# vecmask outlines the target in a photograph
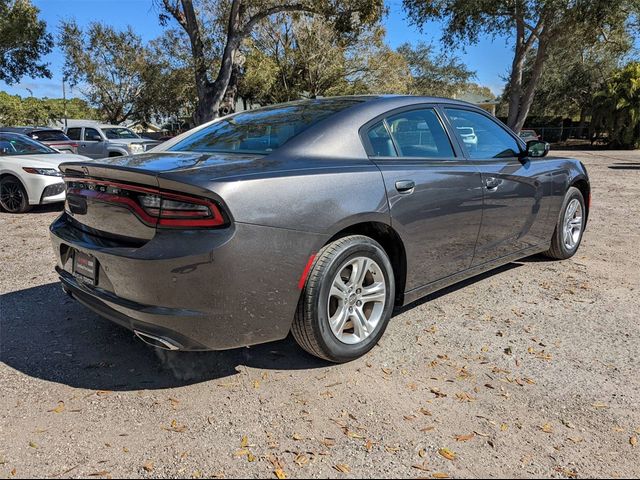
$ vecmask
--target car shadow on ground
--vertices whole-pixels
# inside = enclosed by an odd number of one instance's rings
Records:
[[[262,369],[289,370],[327,367],[328,363],[315,358],[302,351],[291,338],[261,346],[218,352],[165,352],[145,345],[129,331],[101,318],[65,294],[57,282],[6,294],[0,296],[0,361],[26,375],[79,388],[121,391],[177,387],[236,375],[238,366],[244,365]]]
[[[607,167],[610,169],[619,170],[640,170],[640,163],[616,163]]]
[[[290,370],[325,368],[331,365],[308,354],[299,348],[291,336],[284,340],[254,347],[215,352],[169,352],[146,346],[129,331],[101,318],[65,294],[58,282],[0,295],[0,361],[23,374],[49,381],[84,389],[123,391],[170,388],[219,379],[237,374],[240,365],[259,369]],[[394,316],[434,299],[454,292],[476,282],[523,265],[522,263],[512,263],[441,290],[396,311]]]

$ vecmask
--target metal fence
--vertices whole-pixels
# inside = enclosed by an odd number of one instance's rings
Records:
[[[534,130],[541,138],[541,139],[550,143],[556,143],[565,142],[571,139],[579,140],[583,140],[587,142],[591,141],[589,130],[588,126],[581,127],[577,126],[536,126],[532,127],[525,127],[524,130]]]

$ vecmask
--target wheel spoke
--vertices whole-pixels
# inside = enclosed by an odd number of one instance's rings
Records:
[[[354,330],[354,334],[361,340],[365,339],[370,333],[370,326],[368,321],[364,313],[361,308],[354,308],[354,309],[350,317],[352,319]]]
[[[347,307],[343,305],[338,308],[333,316],[329,319],[331,328],[334,334],[340,339],[343,335],[344,328],[347,321],[349,317]]]
[[[381,302],[385,300],[385,286],[383,282],[376,282],[362,289],[361,299],[363,304],[374,302]]]

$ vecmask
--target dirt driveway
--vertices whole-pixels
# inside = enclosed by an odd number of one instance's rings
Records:
[[[570,152],[585,162],[593,181],[593,211],[582,248],[572,261],[552,262],[536,257],[514,263],[434,296],[395,317],[379,347],[359,361],[340,366],[328,365],[301,352],[292,340],[253,348],[218,353],[159,355],[133,338],[130,333],[101,319],[62,294],[54,273],[46,228],[59,212],[48,208],[18,217],[0,213],[0,477],[275,477],[470,477],[638,477],[640,471],[640,376],[640,152]]]

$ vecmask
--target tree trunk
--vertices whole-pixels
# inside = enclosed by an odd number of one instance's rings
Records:
[[[509,106],[507,124],[514,130],[517,119],[521,101],[524,64],[527,52],[525,48],[524,35],[524,27],[521,21],[516,21],[517,30],[515,52],[510,75],[509,86]]]
[[[538,47],[532,73],[524,92],[521,98],[520,105],[515,123],[513,127],[514,131],[519,132],[524,125],[534,99],[536,89],[543,72],[544,63],[546,59],[546,53],[548,42],[546,36],[541,36],[538,43]]]
[[[240,52],[235,52],[230,80],[219,108],[219,115],[222,116],[235,113],[236,102],[238,90],[238,84],[241,74],[241,70],[245,60],[242,56]]]

